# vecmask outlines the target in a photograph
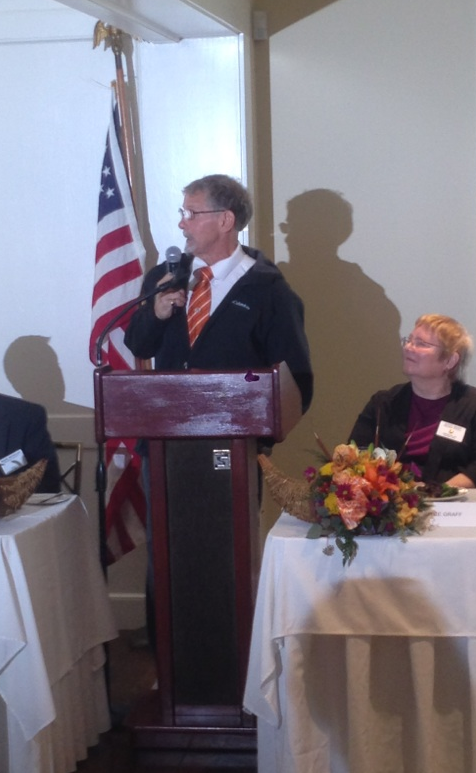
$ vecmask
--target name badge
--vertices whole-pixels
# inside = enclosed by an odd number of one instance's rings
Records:
[[[466,432],[466,428],[461,426],[444,421],[440,421],[437,431],[437,435],[454,441],[459,443],[463,441]]]
[[[0,459],[0,474],[4,475],[6,476],[16,472],[27,464],[27,460],[22,450],[19,449]]]

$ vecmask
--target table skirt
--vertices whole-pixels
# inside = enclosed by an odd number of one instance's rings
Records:
[[[0,707],[0,772],[23,773],[30,771],[37,773],[71,773],[76,770],[77,761],[87,758],[88,748],[98,743],[100,733],[107,731],[110,727],[110,721],[103,665],[105,661],[103,645],[99,645],[85,653],[78,663],[55,684],[50,687],[56,711],[56,718],[29,741],[25,740],[22,728],[11,711],[2,703]]]
[[[476,639],[459,637],[427,637],[311,635],[304,634],[284,637],[275,643],[279,726],[260,718],[258,724],[258,773],[449,773],[476,773]]]

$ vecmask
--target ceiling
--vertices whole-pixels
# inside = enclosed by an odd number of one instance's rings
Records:
[[[195,3],[188,0],[57,0],[62,4],[107,23],[144,40],[155,43],[165,43],[178,42],[185,38],[194,38],[215,37],[236,34],[237,30],[233,28],[216,15],[204,10]]]

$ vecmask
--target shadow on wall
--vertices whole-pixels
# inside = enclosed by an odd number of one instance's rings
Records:
[[[287,207],[287,222],[279,224],[289,249],[290,263],[279,263],[280,269],[305,303],[306,329],[310,346],[315,377],[315,396],[309,415],[305,420],[307,437],[303,447],[312,445],[309,422],[330,450],[336,443],[345,442],[360,411],[374,392],[405,380],[401,372],[400,314],[381,286],[367,276],[358,265],[341,259],[337,250],[351,235],[353,229],[352,206],[339,194],[327,189],[316,189],[302,193],[289,201]]]
[[[48,415],[58,415],[83,416],[93,413],[92,409],[76,404],[65,401],[65,385],[63,375],[55,352],[50,345],[49,338],[35,335],[19,337],[10,344],[4,356],[4,366],[5,374],[15,390],[23,399],[43,405],[47,411]]]

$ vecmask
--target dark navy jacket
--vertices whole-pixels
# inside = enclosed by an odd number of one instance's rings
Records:
[[[42,480],[37,488],[37,492],[56,492],[60,490],[60,475],[56,452],[47,429],[47,418],[45,409],[40,405],[26,401],[22,399],[0,394],[0,459],[21,448],[30,466],[42,459],[47,459],[48,463]]]
[[[194,345],[190,349],[185,309],[165,321],[158,320],[154,315],[152,298],[137,310],[132,317],[125,335],[125,343],[135,356],[142,359],[155,358],[155,368],[160,371],[172,371],[188,369],[219,370],[249,369],[272,366],[283,361],[287,363],[301,392],[303,412],[307,410],[312,399],[313,383],[308,344],[304,330],[304,315],[302,301],[290,287],[277,267],[258,251],[243,247],[244,251],[257,262],[232,288],[210,317]],[[143,292],[151,291],[166,272],[165,264],[160,264],[152,269],[145,278]]]

